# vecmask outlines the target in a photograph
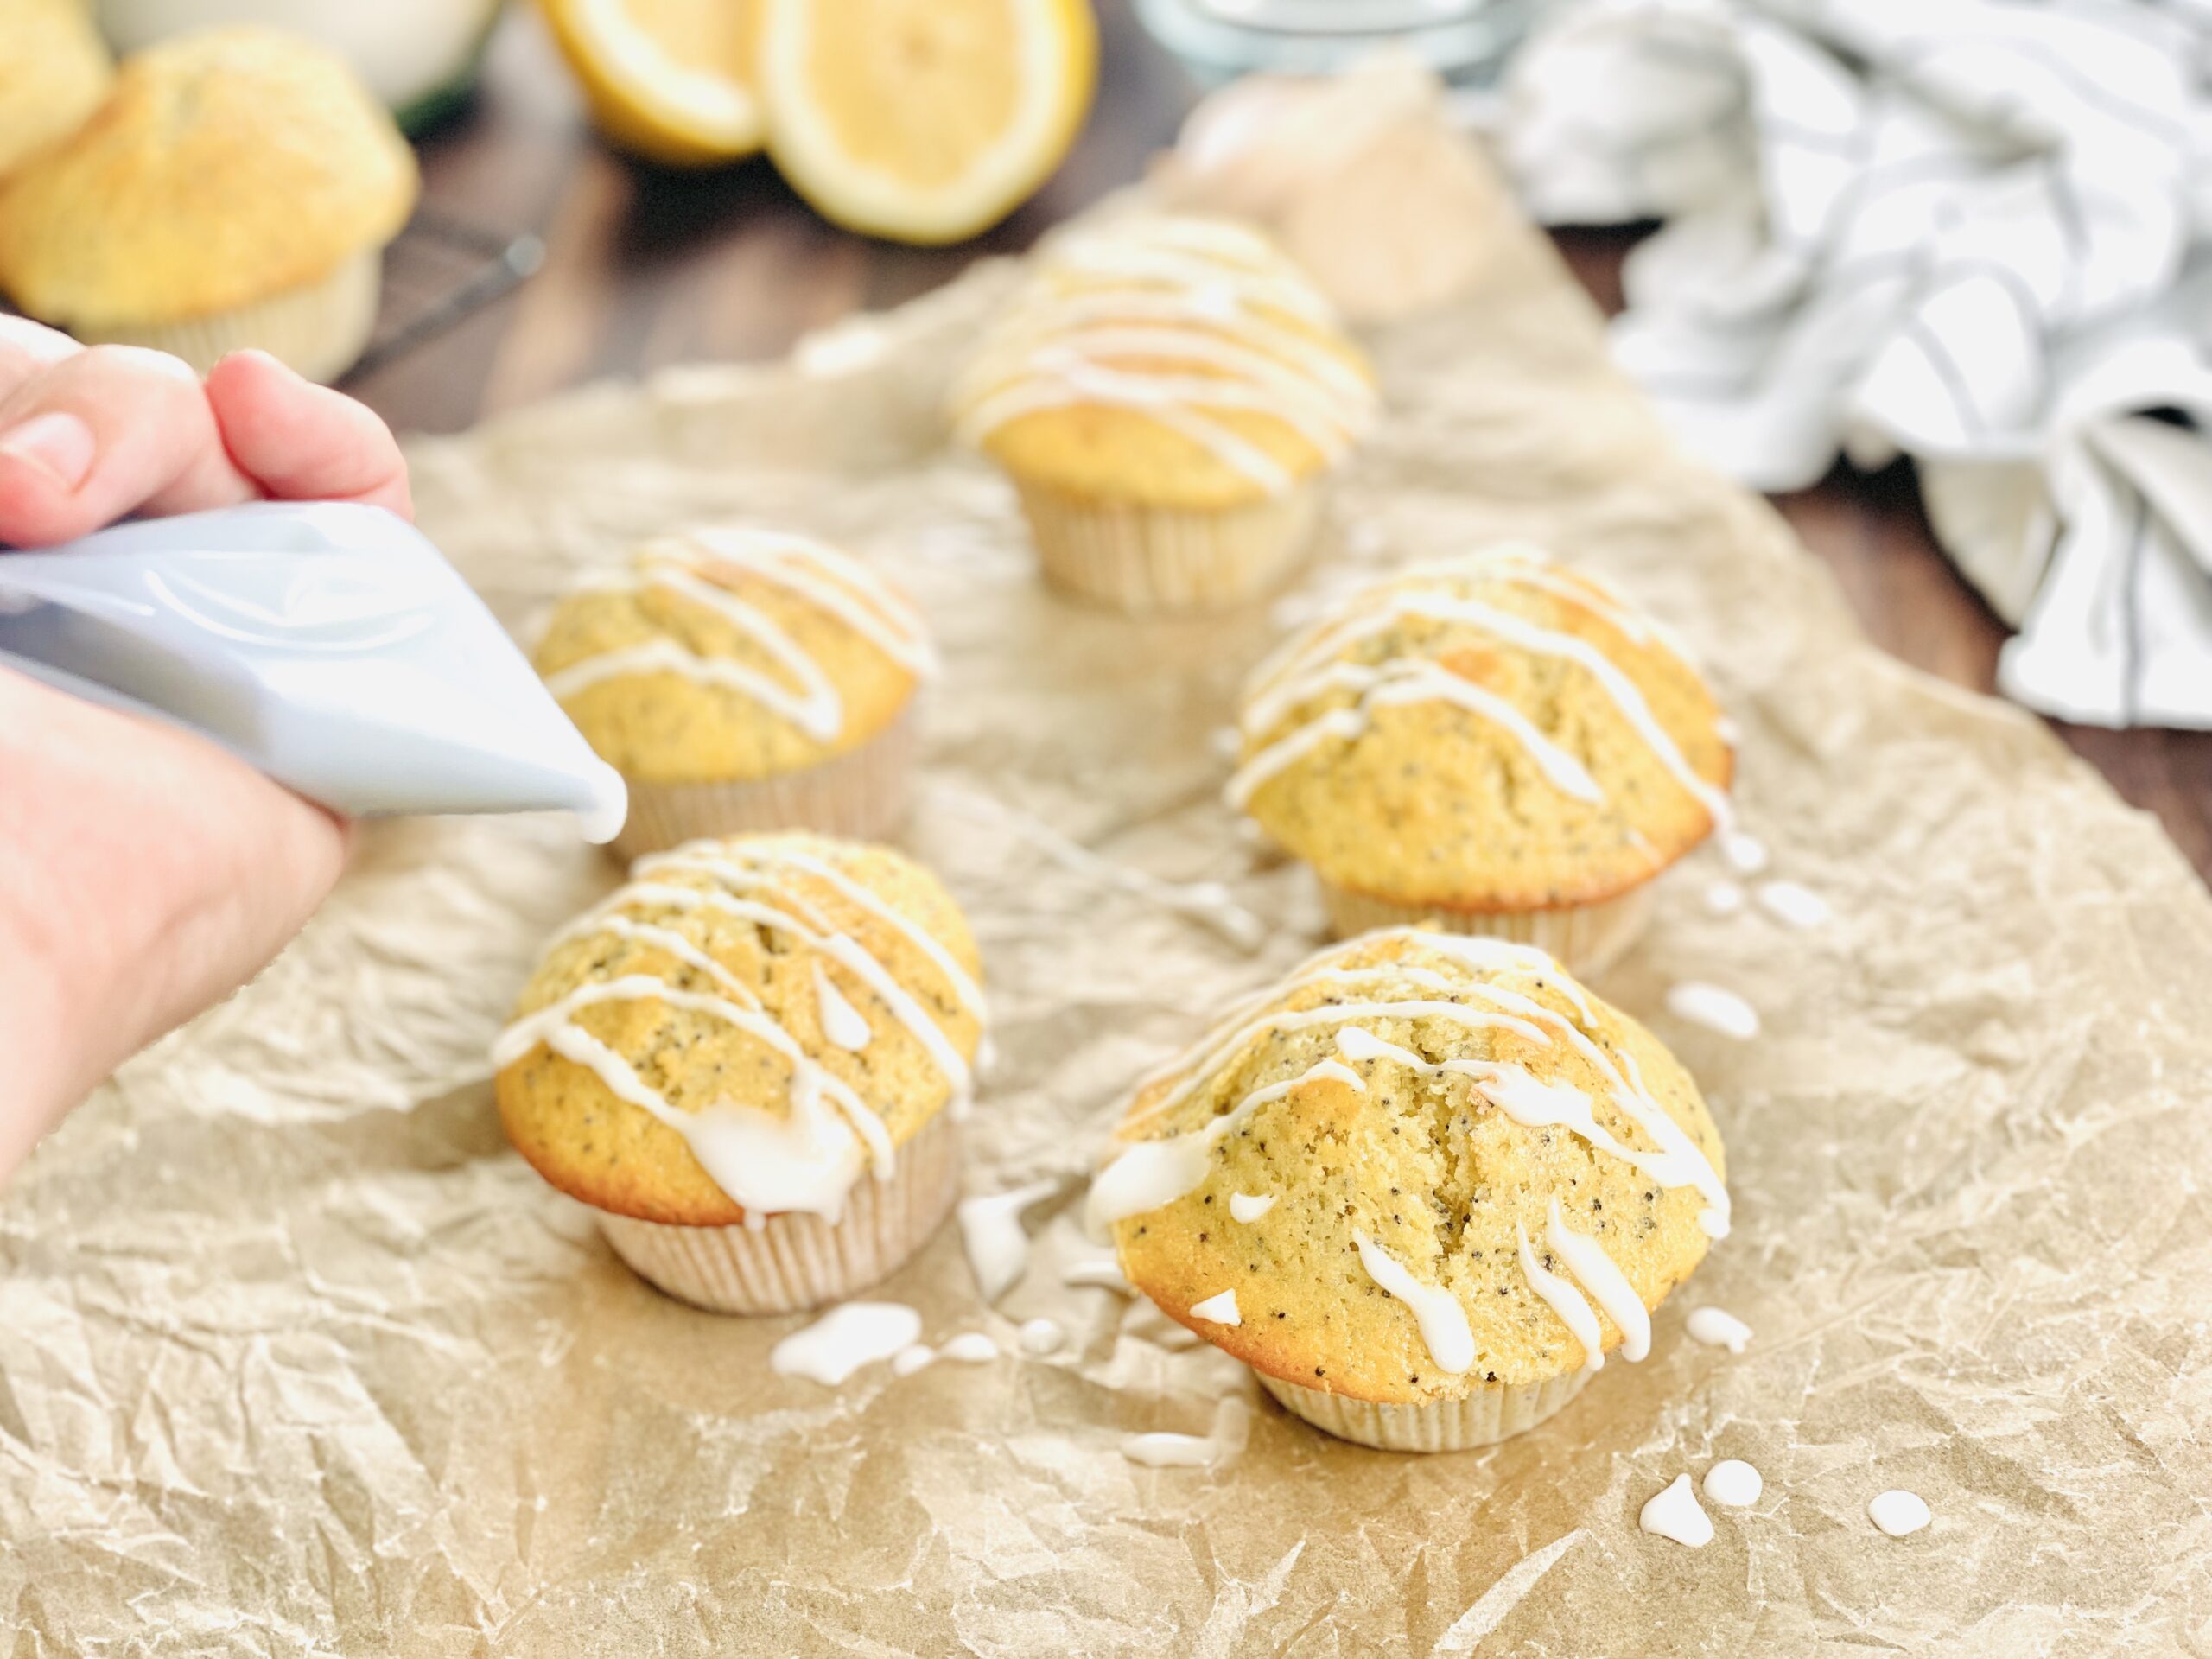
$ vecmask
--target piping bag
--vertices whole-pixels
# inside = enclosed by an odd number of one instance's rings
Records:
[[[380,507],[327,503],[264,503],[125,524],[48,550],[0,553],[0,664],[96,702],[181,726],[207,737],[296,792],[347,816],[573,810],[588,841],[605,842],[621,827],[627,804],[623,780],[588,746],[498,622],[428,538]]]

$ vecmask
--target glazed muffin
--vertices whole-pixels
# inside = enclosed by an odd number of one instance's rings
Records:
[[[1514,544],[1408,570],[1369,588],[1283,645],[1248,681],[1239,721],[1242,762],[1226,793],[1272,839],[1318,872],[1338,936],[1408,922],[1536,944],[1584,975],[1600,971],[1630,945],[1648,917],[1651,880],[1726,822],[1733,760],[1716,701],[1670,633],[1595,578],[1554,564],[1538,550]]]
[[[106,95],[112,76],[112,63],[82,0],[0,0],[0,175],[5,175],[32,154],[64,137],[83,123]]]
[[[906,1260],[944,1219],[958,1190],[957,1122],[966,1111],[984,1018],[976,950],[962,915],[934,876],[893,851],[812,836],[779,835],[703,842],[640,860],[629,883],[554,936],[493,1049],[499,1112],[512,1144],[551,1185],[594,1208],[614,1250],[645,1278],[682,1300],[720,1312],[782,1313],[836,1300],[881,1278]]]
[[[954,391],[957,429],[1012,475],[1046,576],[1071,593],[1132,613],[1222,607],[1268,590],[1294,567],[1318,524],[1323,480],[1371,422],[1376,397],[1365,359],[1341,332],[1327,302],[1300,270],[1257,233],[1221,219],[1158,216],[1088,227],[1058,238]]]
[[[1168,1315],[1255,1369],[1262,1385],[1292,1412],[1342,1438],[1395,1450],[1446,1451],[1486,1443],[1535,1426],[1573,1397],[1613,1350],[1634,1362],[1649,1351],[1650,1310],[1689,1274],[1729,1223],[1720,1140],[1691,1078],[1647,1030],[1586,992],[1544,952],[1505,942],[1402,929],[1379,932],[1320,953],[1139,1086],[1118,1132],[1125,1146],[1093,1182],[1090,1220],[1110,1231],[1124,1274]]]
[[[891,836],[904,820],[918,737],[918,695],[936,661],[919,614],[858,562],[814,540],[780,531],[730,526],[645,543],[619,575],[591,581],[562,601],[536,649],[533,661],[552,692],[599,754],[622,773],[630,789],[630,818],[613,847],[626,858],[704,836],[798,827],[870,840]]]
[[[336,56],[278,30],[238,26],[181,36],[127,60],[105,104],[66,141],[36,156],[0,186],[0,283],[25,312],[91,341],[120,342],[171,351],[202,372],[231,350],[264,348],[313,379],[334,379],[357,359],[372,328],[380,287],[380,251],[406,220],[418,188],[414,157],[391,120]]]

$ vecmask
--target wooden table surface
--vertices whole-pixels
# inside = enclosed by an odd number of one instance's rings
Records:
[[[1141,173],[1147,157],[1170,141],[1198,90],[1130,19],[1125,0],[1101,0],[1102,73],[1098,103],[1079,145],[1043,193],[988,235],[954,249],[918,250],[872,242],[830,227],[801,204],[762,160],[701,175],[663,173],[613,155],[591,135],[571,83],[533,12],[518,8],[499,26],[473,105],[422,142],[426,205],[451,219],[504,234],[534,231],[545,243],[543,267],[519,288],[429,342],[346,384],[401,431],[453,432],[488,414],[594,378],[700,359],[756,359],[781,355],[799,334],[853,310],[891,306],[948,280],[977,256],[1024,248],[1047,226]],[[1986,692],[2005,630],[1935,549],[1907,463],[1873,475],[1838,473],[1776,503],[1808,546],[1832,566],[1872,637],[1897,657],[1959,684]],[[2212,880],[2212,734],[2108,731],[2060,725],[2058,733],[2130,802],[2155,812],[2200,873]],[[1632,234],[1588,231],[1558,238],[1575,273],[1609,310],[1618,308],[1618,269]]]

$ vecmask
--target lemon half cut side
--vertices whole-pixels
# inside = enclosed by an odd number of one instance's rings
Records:
[[[755,18],[753,0],[544,0],[544,10],[557,42],[582,82],[597,124],[613,141],[652,160],[679,166],[715,165],[750,155],[761,148],[765,131],[760,105],[752,86]]]

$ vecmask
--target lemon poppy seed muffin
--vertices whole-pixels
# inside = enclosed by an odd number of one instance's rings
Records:
[[[1301,555],[1317,524],[1322,480],[1371,423],[1376,397],[1370,368],[1311,281],[1258,233],[1221,219],[1168,216],[1133,219],[1078,230],[1057,239],[956,388],[952,408],[960,431],[1013,476],[1046,575],[1073,593],[1130,613],[1215,608],[1252,596],[1278,582]]]
[[[1533,547],[1505,545],[1402,572],[1366,588],[1283,645],[1249,680],[1239,718],[1242,763],[1228,788],[1229,801],[1319,874],[1338,935],[1410,921],[1538,944],[1583,975],[1602,970],[1631,943],[1649,914],[1649,881],[1724,823],[1733,762],[1716,701],[1671,635],[1596,579],[1555,564]]]
[[[67,139],[35,156],[0,186],[0,283],[26,313],[84,338],[170,350],[202,372],[232,349],[264,348],[312,379],[330,380],[352,365],[370,336],[379,293],[379,251],[405,222],[418,189],[414,156],[387,114],[334,54],[279,30],[239,26],[184,35],[130,57],[118,71],[109,99]]]
[[[893,850],[796,833],[702,842],[639,860],[630,882],[554,936],[493,1050],[498,1107],[510,1140],[550,1184],[595,1209],[611,1244],[641,1275],[681,1299],[722,1312],[780,1313],[836,1300],[890,1273],[939,1224],[957,1194],[957,1121],[964,1115],[984,1022],[976,949],[958,908],[931,874]]]
[[[1649,1350],[1650,1311],[1693,1270],[1729,1221],[1720,1139],[1690,1077],[1648,1031],[1587,993],[1543,951],[1507,942],[1402,929],[1379,932],[1320,953],[1261,999],[1233,1010],[1201,1041],[1138,1088],[1117,1134],[1125,1145],[1093,1183],[1090,1220],[1110,1231],[1125,1276],[1171,1317],[1254,1368],[1264,1386],[1295,1414],[1345,1439],[1398,1450],[1447,1450],[1484,1443],[1534,1426],[1573,1397],[1614,1349],[1633,1362]]]
[[[622,571],[588,582],[559,604],[533,655],[538,672],[596,752],[623,774],[630,788],[631,816],[614,849],[626,858],[707,835],[799,827],[871,840],[892,835],[904,818],[918,734],[917,696],[936,661],[919,613],[857,561],[817,541],[779,531],[728,526],[655,540],[637,549]]]
[[[105,98],[113,75],[112,63],[83,0],[0,0],[0,176],[4,176],[29,156],[67,136],[86,119]]]

